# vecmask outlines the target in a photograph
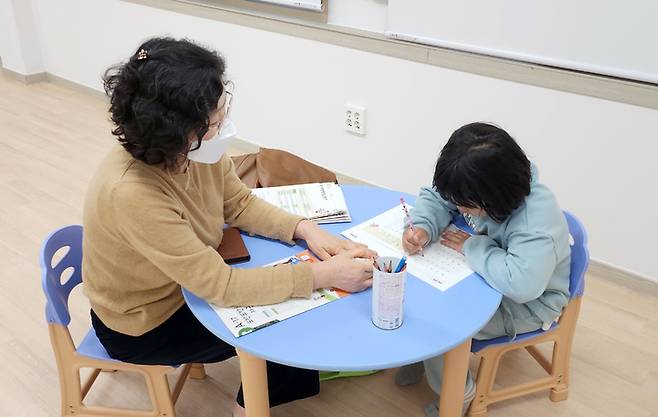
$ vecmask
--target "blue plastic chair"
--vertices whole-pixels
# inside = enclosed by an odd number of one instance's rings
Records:
[[[477,374],[475,397],[468,412],[468,417],[485,416],[489,404],[543,390],[550,389],[550,399],[555,402],[567,399],[568,393],[569,367],[573,337],[584,291],[584,280],[589,261],[589,255],[587,247],[587,235],[584,227],[578,219],[568,212],[564,212],[572,240],[571,245],[570,300],[559,319],[548,331],[540,330],[519,335],[512,341],[508,336],[489,340],[473,340],[471,350],[479,356],[480,360]],[[526,383],[494,390],[493,387],[501,357],[506,353],[518,349],[526,349],[530,354],[549,375]],[[536,346],[546,342],[553,342],[553,353],[550,362]]]
[[[42,286],[46,299],[45,313],[52,346],[57,364],[60,381],[61,399],[61,416],[72,416],[80,415],[136,417],[175,416],[174,406],[193,364],[185,364],[172,393],[169,388],[166,374],[174,371],[176,367],[129,364],[112,359],[98,340],[92,327],[76,348],[68,329],[71,319],[68,306],[69,295],[74,288],[82,282],[81,270],[82,252],[82,226],[72,225],[55,231],[46,238],[41,248],[40,259],[42,274]],[[145,378],[153,409],[149,411],[84,405],[83,401],[101,370],[110,371],[125,371],[141,373]],[[94,370],[84,384],[80,384],[80,368],[90,368]],[[196,379],[205,376],[202,365],[195,365]],[[63,274],[68,274],[67,270],[73,270],[67,282],[61,283]],[[55,259],[56,255],[62,259]]]

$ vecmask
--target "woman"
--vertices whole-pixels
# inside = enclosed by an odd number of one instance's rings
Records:
[[[292,297],[309,297],[313,289],[333,286],[349,291],[360,291],[371,285],[372,262],[365,259],[375,255],[366,248],[330,235],[308,220],[290,214],[254,197],[235,175],[231,159],[222,154],[236,129],[228,118],[231,94],[223,80],[225,64],[217,54],[186,40],[157,38],[146,41],[126,63],[108,69],[103,80],[111,102],[110,111],[115,127],[113,132],[120,144],[105,158],[92,180],[86,197],[84,213],[83,274],[85,293],[90,298],[92,323],[101,342],[113,358],[132,363],[151,364],[210,363],[224,360],[235,355],[234,349],[214,336],[199,323],[187,307],[181,293],[181,286],[217,305],[229,306],[278,303]],[[303,239],[324,262],[251,269],[234,269],[226,265],[215,249],[222,239],[222,229],[225,223],[243,230],[291,243],[295,239]],[[273,406],[316,394],[319,390],[317,372],[268,363],[270,402]],[[245,415],[241,388],[233,409],[236,416]]]

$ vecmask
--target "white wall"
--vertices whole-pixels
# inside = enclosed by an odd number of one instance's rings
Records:
[[[579,215],[589,228],[591,255],[599,260],[657,280],[658,257],[654,254],[658,215],[653,213],[658,200],[655,189],[658,111],[479,76],[244,27],[149,8],[115,0],[61,0],[34,0],[46,71],[100,90],[100,75],[107,66],[128,56],[146,36],[164,34],[189,37],[213,46],[226,56],[230,75],[236,82],[236,97],[233,116],[243,138],[265,146],[283,148],[335,170],[383,186],[414,193],[430,180],[436,156],[452,131],[464,123],[477,120],[493,121],[509,130],[539,166],[543,181],[555,191],[563,207]],[[367,137],[354,136],[342,130],[342,112],[345,101],[367,107],[368,115]]]
[[[18,31],[12,3],[10,0],[0,0],[0,56],[2,59],[4,67],[21,74],[25,74],[26,70],[22,56],[21,49],[18,38]]]
[[[328,14],[328,23],[335,25],[349,27],[381,33],[383,34],[386,30],[387,12],[387,6],[388,0],[327,0]]]
[[[0,0],[0,54],[5,68],[24,75],[39,73],[44,71],[42,57],[32,4],[30,0]]]

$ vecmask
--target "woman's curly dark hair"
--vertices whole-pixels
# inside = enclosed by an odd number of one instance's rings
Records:
[[[224,61],[218,53],[200,46],[186,39],[178,40],[170,38],[153,38],[141,44],[128,61],[108,68],[103,77],[105,92],[111,98],[109,112],[116,127],[112,131],[122,145],[133,157],[150,165],[163,164],[167,169],[178,166],[183,156],[190,150],[189,136],[192,132],[200,141],[192,147],[197,147],[208,129],[210,115],[216,108],[223,89]]]

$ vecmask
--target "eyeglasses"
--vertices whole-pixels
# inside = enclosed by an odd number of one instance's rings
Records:
[[[226,97],[224,106],[223,111],[224,109],[224,117],[228,117],[231,108],[231,104],[233,100],[233,97],[235,85],[234,82],[229,80],[229,81],[224,82],[224,90]]]
[[[233,99],[234,83],[233,81],[227,81],[223,83],[225,99],[224,104],[221,110],[223,114],[222,119],[209,125],[209,128],[215,128],[220,129],[223,122],[228,116],[230,111]]]

